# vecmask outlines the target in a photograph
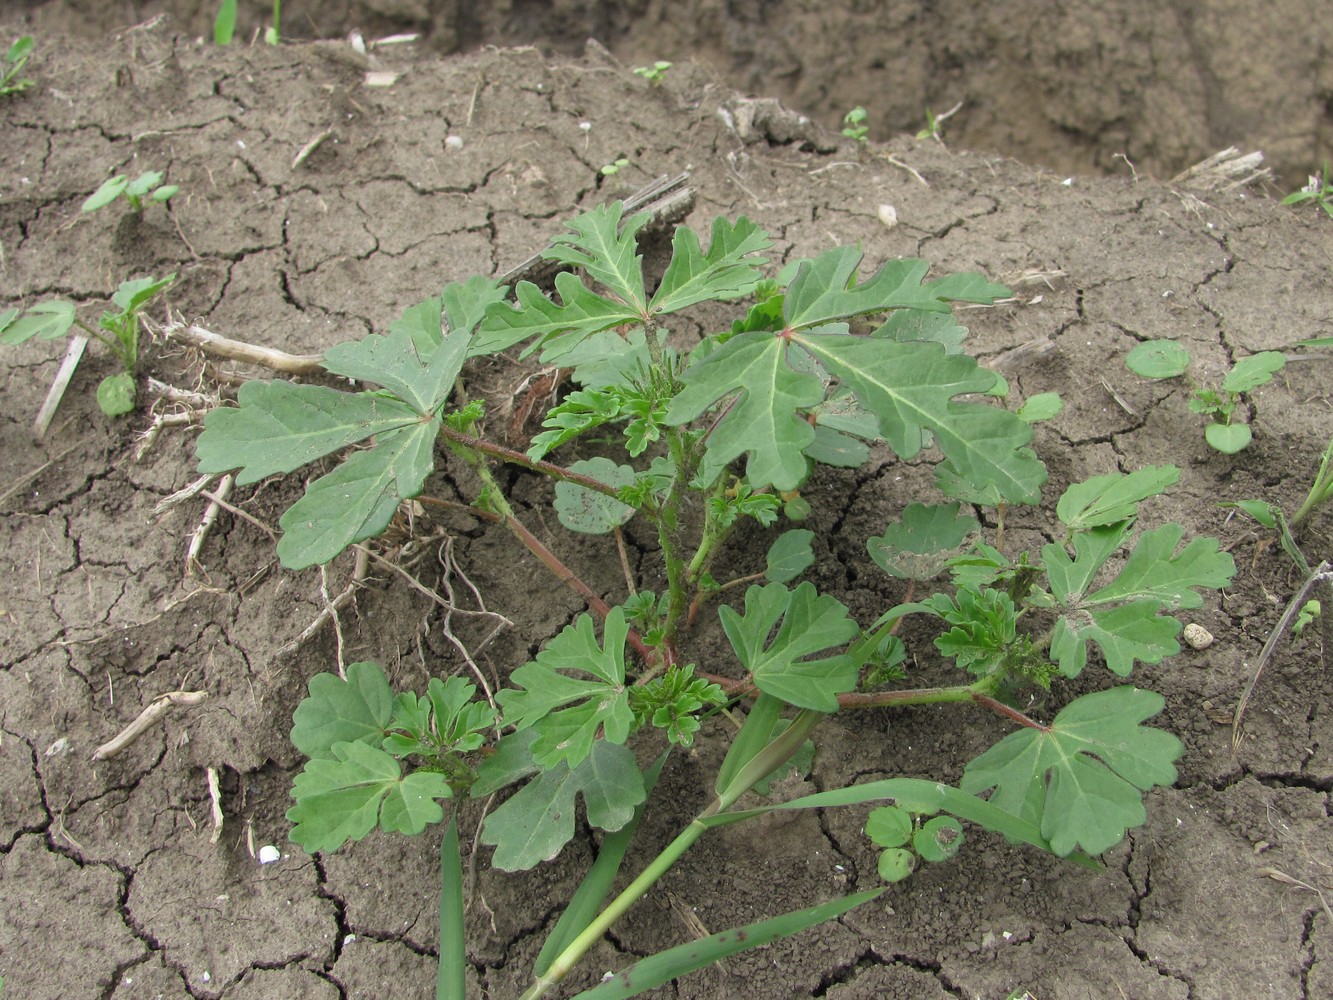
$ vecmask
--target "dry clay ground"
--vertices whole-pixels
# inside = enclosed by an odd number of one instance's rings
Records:
[[[1317,212],[1281,208],[1261,191],[1190,193],[1147,180],[1067,180],[1011,162],[904,141],[860,155],[846,143],[795,141],[790,120],[746,129],[747,108],[700,69],[681,65],[656,89],[598,54],[567,64],[521,49],[443,60],[393,50],[382,61],[408,71],[390,88],[370,89],[344,47],[335,43],[217,51],[152,27],[90,45],[47,43],[29,69],[41,85],[3,105],[0,295],[9,303],[69,295],[92,316],[123,277],[179,270],[171,306],[219,333],[301,353],[376,330],[447,281],[505,269],[541,245],[572,213],[663,173],[693,170],[696,224],[743,212],[775,234],[775,261],[855,242],[873,265],[897,255],[925,256],[939,272],[976,268],[1017,288],[1015,301],[966,314],[973,350],[1000,363],[1019,397],[1057,389],[1067,408],[1037,432],[1053,499],[1071,479],[1169,461],[1183,467],[1181,484],[1144,516],[1221,537],[1241,567],[1233,588],[1195,613],[1218,642],[1134,675],[1169,700],[1160,722],[1187,741],[1178,787],[1151,796],[1148,820],[1093,873],[978,834],[955,861],[929,868],[838,922],[686,978],[662,994],[683,997],[1003,997],[1021,987],[1042,1000],[1089,997],[1216,1000],[1333,996],[1333,931],[1314,889],[1332,891],[1333,711],[1315,637],[1285,645],[1259,687],[1238,755],[1231,755],[1228,719],[1258,651],[1296,583],[1283,556],[1214,502],[1258,496],[1294,509],[1331,428],[1327,361],[1296,362],[1255,397],[1255,445],[1234,459],[1208,452],[1180,387],[1143,382],[1124,371],[1121,357],[1141,338],[1179,337],[1212,378],[1235,356],[1333,332],[1333,223]],[[0,971],[10,998],[369,998],[431,995],[438,829],[412,840],[373,837],[335,856],[310,858],[286,842],[287,787],[300,762],[285,735],[308,676],[335,665],[338,639],[327,628],[293,653],[282,650],[321,610],[321,574],[277,568],[271,539],[252,521],[224,513],[190,576],[184,557],[203,499],[154,515],[157,502],[193,481],[193,429],[169,428],[138,458],[147,412],[112,423],[95,412],[93,386],[111,367],[94,347],[43,443],[29,429],[64,346],[37,343],[7,351],[0,430],[0,739]],[[591,955],[573,985],[693,934],[686,913],[713,931],[875,883],[874,857],[858,831],[864,814],[833,812],[721,832],[705,840]],[[999,720],[972,710],[919,709],[830,720],[811,774],[789,794],[895,773],[957,780],[963,763],[1005,731]],[[821,474],[808,486],[820,559],[810,575],[866,621],[903,595],[867,562],[862,542],[912,499],[932,499],[928,470],[884,460],[869,471]],[[412,573],[442,587],[436,549],[443,541],[493,609],[514,622],[481,655],[503,676],[581,608],[509,538],[462,518],[414,525],[436,539]],[[469,953],[478,996],[513,997],[593,850],[583,835],[562,858],[528,875],[504,875],[477,852]],[[403,686],[459,670],[436,604],[392,572],[379,570],[340,622],[344,657],[381,660]],[[674,757],[644,827],[642,851],[661,845],[702,802],[719,749]],[[80,216],[79,205],[110,171],[156,169],[182,187],[168,211]],[[542,486],[516,479],[528,522],[592,587],[618,600],[624,589],[612,549],[549,532]],[[206,690],[202,706],[178,709],[119,756],[96,763],[89,756],[160,693]],[[150,374],[210,394],[236,370],[169,344],[147,349]],[[299,485],[275,482],[231,496],[250,517],[272,525]],[[1050,510],[1011,510],[1007,546],[1014,552],[1050,537]],[[1316,558],[1330,554],[1331,515],[1313,517],[1303,541]],[[922,684],[945,677],[924,634],[914,648]],[[427,485],[435,495],[469,497],[470,482],[447,471]],[[757,532],[733,568],[752,571],[767,543]],[[210,820],[209,768],[220,776],[221,834]],[[460,639],[479,644],[487,623],[454,618]],[[350,559],[328,569],[327,593],[337,594],[351,573]],[[250,847],[282,845],[283,860],[261,867]],[[525,373],[497,365],[494,382],[515,386]],[[598,168],[623,156],[629,167],[607,180]],[[463,811],[465,838],[480,815]],[[1308,888],[1262,875],[1279,870]]]

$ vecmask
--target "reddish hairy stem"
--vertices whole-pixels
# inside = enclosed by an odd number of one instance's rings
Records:
[[[538,558],[554,576],[581,597],[592,611],[604,622],[611,609],[604,600],[589,587],[516,518],[479,508],[423,496],[417,499],[430,503],[463,509],[477,517],[494,522],[502,522],[528,550]],[[653,662],[653,653],[634,629],[628,631],[627,640],[645,662]],[[665,654],[669,662],[674,662],[674,658],[668,649]]]
[[[523,453],[456,430],[443,424],[439,430],[440,435],[463,447],[539,472],[556,480],[572,483],[618,500],[619,493],[618,488],[596,479],[545,461],[532,459]]]

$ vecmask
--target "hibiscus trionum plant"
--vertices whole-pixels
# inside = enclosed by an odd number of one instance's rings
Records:
[[[747,219],[715,221],[706,250],[690,228],[676,229],[670,261],[650,295],[636,241],[647,217],[623,218],[619,203],[577,217],[543,254],[561,267],[551,296],[529,281],[510,290],[476,277],[408,310],[386,333],[332,348],[322,363],[329,373],[370,385],[361,391],[281,381],[245,383],[235,407],[212,411],[197,446],[201,469],[252,483],[333,455],[335,462],[281,518],[280,558],[290,569],[317,565],[382,532],[445,456],[476,470],[476,515],[502,524],[589,603],[583,613],[485,699],[463,678],[433,679],[425,696],[392,690],[381,667],[365,662],[311,680],[291,737],[309,761],[293,787],[293,839],[309,851],[331,851],[378,828],[414,834],[446,818],[448,800],[517,788],[487,815],[479,835],[496,867],[522,871],[555,856],[574,835],[576,802],[604,834],[597,860],[547,941],[523,998],[541,997],[709,829],[774,810],[877,804],[866,825],[890,882],[963,846],[963,820],[1087,865],[1144,820],[1144,792],[1174,781],[1179,740],[1144,723],[1163,708],[1161,696],[1122,683],[1072,700],[1044,722],[1012,707],[1023,690],[1076,676],[1097,659],[1119,678],[1178,652],[1176,610],[1201,605],[1201,590],[1225,586],[1235,568],[1212,540],[1183,541],[1175,524],[1137,531],[1140,502],[1169,488],[1179,473],[1170,466],[1102,476],[1070,487],[1058,500],[1047,546],[1016,556],[983,539],[977,508],[1039,503],[1046,469],[1030,448],[1031,425],[1002,405],[1003,381],[965,354],[950,302],[989,304],[1008,291],[972,273],[927,280],[924,261],[894,260],[864,277],[859,250],[842,246],[763,276],[768,236]],[[965,768],[961,788],[912,777],[872,782],[742,809],[739,799],[808,756],[820,719],[842,709],[932,703],[983,705],[1010,719],[1016,730]],[[866,545],[866,557],[913,595],[870,622],[857,622],[842,602],[798,577],[814,562],[811,530],[792,526],[811,511],[800,490],[817,464],[855,469],[885,446],[901,458],[932,457],[939,498],[918,498]],[[510,462],[550,479],[556,516],[572,532],[613,533],[634,517],[646,521],[659,543],[661,566],[612,607],[585,586],[519,521],[492,468]],[[666,753],[697,738],[702,717],[725,712],[733,733],[708,806],[616,897],[609,892]],[[557,401],[525,453],[487,439],[485,407],[463,392],[467,359],[517,350],[569,375],[573,388]],[[627,997],[730,954],[831,918],[883,891],[873,887],[645,958],[580,997]],[[463,997],[466,962],[457,826],[450,818],[443,841],[439,997]],[[936,649],[961,669],[957,685],[908,688],[899,623],[910,614],[941,621]],[[772,530],[765,569],[743,593],[720,581],[728,541],[745,518]],[[691,622],[713,604],[734,658],[700,661],[691,651]],[[667,317],[705,304],[710,318],[737,302],[727,327],[686,342],[668,333]],[[610,435],[625,455],[558,462],[582,438]]]

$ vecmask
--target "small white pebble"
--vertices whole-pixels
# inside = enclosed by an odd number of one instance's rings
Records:
[[[879,220],[885,227],[890,229],[895,228],[898,223],[898,216],[895,206],[888,204],[881,204],[878,208],[878,216]]]
[[[279,861],[281,857],[281,852],[275,845],[265,845],[259,849],[257,857],[260,864],[265,865]]]
[[[205,970],[201,975],[201,981],[206,983],[211,981],[211,973]]]
[[[1074,177],[1068,177],[1061,182],[1062,186],[1072,187],[1074,182]]]
[[[1184,627],[1182,635],[1188,645],[1195,650],[1206,649],[1214,643],[1214,636],[1202,626],[1196,623],[1190,623]]]
[[[343,945],[346,946],[358,940],[355,934],[349,934],[344,937],[343,941]]]
[[[452,151],[461,150],[464,146],[464,141],[461,136],[453,135],[447,135],[444,141],[445,148]]]

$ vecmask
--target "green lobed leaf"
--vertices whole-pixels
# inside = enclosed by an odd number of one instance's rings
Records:
[[[857,283],[856,270],[863,257],[862,251],[846,245],[825,251],[813,260],[801,264],[785,295],[784,306],[785,324],[788,330],[806,329],[863,314],[904,308],[934,312],[949,312],[945,299],[988,303],[1009,292],[1004,287],[988,283],[982,276],[971,274],[953,275],[924,285],[920,282],[929,269],[925,261],[911,259],[888,260],[870,279]]]
[[[807,476],[808,461],[803,451],[813,442],[816,433],[797,411],[814,406],[824,398],[825,384],[813,375],[794,371],[789,360],[787,341],[764,330],[735,335],[701,361],[689,366],[680,378],[685,388],[673,398],[663,419],[666,424],[679,425],[694,420],[719,401],[734,394],[706,438],[710,463],[719,468],[746,453],[747,457],[746,476],[756,488],[768,483],[781,490],[795,489]]]
[[[419,418],[408,427],[382,435],[372,448],[355,452],[332,471],[309,485],[304,496],[285,512],[278,522],[284,533],[276,549],[282,564],[289,569],[300,569],[332,560],[348,546],[381,533],[387,527],[400,503],[419,494],[427,476],[433,469],[435,437],[441,422],[438,417],[423,422]]]
[[[385,831],[416,835],[429,824],[443,820],[443,810],[436,800],[451,797],[451,788],[442,773],[420,770],[403,777],[399,762],[383,750],[361,742],[341,742],[333,745],[331,759],[311,759],[294,781],[291,795],[297,802],[285,815],[295,824],[291,832],[292,839],[310,853],[335,851],[347,841],[365,838],[378,823]]]
[[[632,751],[621,745],[598,740],[584,759],[573,769],[564,760],[542,773],[487,815],[481,831],[481,842],[496,847],[492,863],[504,871],[528,870],[543,861],[553,859],[574,835],[576,797],[582,794],[590,824],[611,833],[631,822],[636,808],[647,799],[643,778]]]
[[[73,303],[63,300],[51,300],[39,303],[29,308],[19,317],[10,321],[0,336],[0,343],[10,345],[22,343],[34,337],[44,340],[51,340],[65,335],[75,323],[76,311]]]
[[[1044,466],[1026,446],[1032,436],[1032,427],[1007,410],[985,404],[955,401],[954,396],[987,392],[996,379],[970,356],[949,354],[937,343],[884,341],[816,332],[791,338],[854,391],[861,405],[878,416],[880,432],[900,458],[911,459],[921,450],[928,431],[944,455],[951,474],[974,487],[993,487],[1006,502],[1036,503],[1047,474]]]
[[[706,254],[701,251],[697,235],[690,228],[682,226],[675,230],[672,257],[649,307],[652,312],[662,314],[674,312],[702,301],[736,298],[751,292],[762,276],[755,266],[768,261],[753,255],[768,249],[772,244],[766,233],[747,218],[739,217],[734,223],[718,216],[713,223],[710,245]]]
[[[1076,676],[1086,663],[1088,641],[1096,642],[1102,649],[1109,669],[1121,676],[1129,674],[1135,660],[1153,664],[1180,651],[1175,638],[1181,628],[1179,621],[1161,612],[1201,606],[1202,598],[1195,588],[1218,589],[1228,584],[1236,569],[1230,555],[1220,552],[1215,539],[1195,538],[1178,553],[1174,552],[1184,530],[1172,523],[1142,534],[1116,578],[1094,592],[1094,581],[1103,565],[1127,538],[1132,522],[1124,521],[1078,533],[1073,539],[1074,559],[1059,545],[1043,546],[1042,554],[1052,592],[1062,612],[1052,635],[1051,653],[1066,676]]]
[[[535,727],[538,735],[531,748],[533,759],[544,768],[553,768],[562,761],[577,769],[591,751],[599,733],[614,744],[624,743],[634,722],[626,688],[624,645],[628,630],[622,607],[616,607],[608,614],[604,627],[604,648],[598,645],[592,617],[583,613],[572,626],[565,627],[533,660],[514,671],[509,680],[517,688],[500,690],[496,697],[504,712],[504,723],[520,729]]]
[[[745,595],[743,615],[725,605],[718,609],[722,624],[734,650],[760,690],[794,706],[826,712],[837,711],[837,695],[854,689],[857,677],[856,660],[845,654],[806,660],[808,656],[845,643],[859,633],[859,626],[847,615],[847,608],[829,595],[820,595],[808,580],[791,592],[781,582],[749,587]],[[781,620],[781,625],[770,640],[770,635]]]
[[[635,509],[607,495],[575,483],[558,481],[555,486],[554,508],[562,525],[575,532],[590,534],[605,534],[629,521],[635,514]],[[619,465],[607,458],[599,457],[573,463],[567,468],[615,487],[627,487],[635,481],[635,470],[629,466]]]
[[[1175,551],[1183,535],[1183,526],[1176,524],[1167,524],[1142,534],[1124,567],[1112,582],[1086,598],[1084,602],[1089,606],[1144,598],[1156,600],[1166,609],[1187,609],[1200,607],[1203,599],[1194,588],[1220,589],[1228,585],[1235,572],[1235,563],[1230,555],[1220,551],[1217,540],[1209,538],[1193,538],[1179,553]]]
[[[1173,465],[1144,467],[1129,474],[1117,472],[1091,478],[1068,487],[1057,503],[1056,513],[1062,523],[1075,532],[1132,518],[1137,515],[1139,501],[1162,494],[1179,480],[1180,470]]]
[[[572,232],[559,234],[542,254],[545,259],[558,261],[569,266],[583,268],[590,278],[604,286],[625,305],[632,307],[637,316],[643,316],[646,308],[641,256],[637,252],[636,234],[649,220],[648,213],[640,213],[623,220],[623,203],[619,201],[599,206],[565,223]]]
[[[1016,815],[1036,804],[1042,834],[1055,854],[1064,856],[1079,848],[1092,855],[1103,853],[1121,840],[1127,829],[1144,823],[1143,793],[1155,786],[1173,784],[1177,775],[1173,763],[1183,751],[1183,744],[1171,733],[1140,725],[1163,708],[1164,700],[1154,692],[1124,686],[1083,696],[1066,706],[1046,729],[1026,728],[1012,734],[965,767],[961,788],[975,793],[994,788],[989,803]]]
[[[1102,650],[1108,668],[1120,678],[1129,675],[1135,661],[1153,664],[1178,653],[1180,648],[1176,638],[1182,627],[1175,618],[1159,615],[1160,605],[1153,601],[1136,601],[1092,612],[1081,610],[1061,615],[1052,633],[1050,654],[1065,677],[1078,676],[1086,664],[1088,642],[1095,642]]]
[[[867,539],[867,550],[875,564],[895,578],[904,579],[928,580],[942,572],[950,560],[962,552],[972,536],[980,531],[979,522],[971,516],[959,514],[960,503],[954,502],[940,505],[910,504],[904,509],[900,521],[889,524],[884,534]]]
[[[556,406],[549,411],[542,424],[547,430],[534,436],[527,454],[533,461],[541,460],[554,449],[588,431],[618,419],[621,415],[624,401],[622,393],[614,388],[577,390],[569,394]]]
[[[312,758],[331,758],[333,744],[354,741],[376,744],[381,740],[393,714],[394,696],[382,668],[372,662],[357,662],[346,666],[346,680],[332,673],[319,673],[308,681],[308,696],[301,701],[293,714],[292,744],[303,754]]]
[[[561,300],[560,305],[548,299],[538,286],[530,282],[520,282],[515,289],[516,304],[512,306],[505,302],[495,302],[489,307],[473,341],[470,354],[474,356],[494,354],[527,340],[538,338],[523,353],[524,357],[559,334],[556,351],[568,351],[580,341],[595,332],[642,320],[640,314],[630,307],[592,292],[573,274],[562,272],[555,278],[555,288]]]
[[[223,473],[237,468],[237,485],[254,483],[270,475],[289,472],[333,452],[374,435],[384,435],[420,423],[422,415],[403,402],[379,395],[347,393],[323,386],[299,385],[282,381],[248,381],[240,387],[237,408],[219,407],[205,415],[205,430],[195,444],[200,473]]]
[[[424,356],[420,355],[409,329],[399,324],[387,335],[369,334],[361,340],[338,343],[325,352],[321,365],[332,373],[382,386],[423,416],[436,412],[451,393],[465,356],[470,337],[466,331],[449,333],[438,346]]]
[[[439,298],[450,331],[461,334],[474,332],[493,303],[502,302],[508,293],[508,287],[496,283],[494,279],[480,275],[475,275],[461,282],[451,282],[444,287]],[[474,356],[476,352],[469,346],[468,357]]]

